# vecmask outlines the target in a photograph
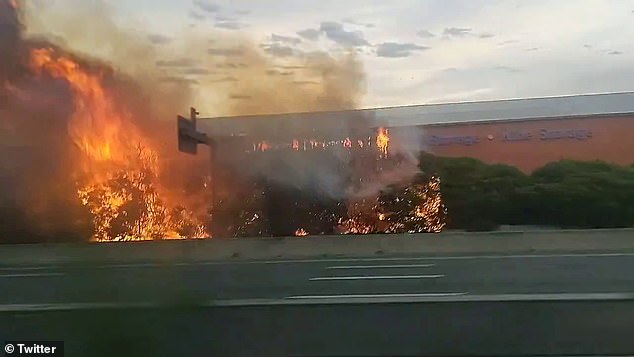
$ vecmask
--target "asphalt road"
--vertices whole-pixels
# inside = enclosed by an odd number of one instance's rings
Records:
[[[3,267],[0,272],[0,335],[13,339],[60,339],[66,341],[67,355],[171,356],[244,355],[437,355],[450,356],[473,355],[488,356],[567,355],[634,355],[634,273],[634,254],[565,255],[381,258],[179,264],[174,265],[136,264],[97,266]],[[154,304],[174,303],[169,307],[157,308]]]
[[[471,296],[513,294],[578,294],[601,293],[634,293],[634,254],[596,254],[592,255],[565,255],[444,257],[341,259],[291,261],[182,263],[169,265],[137,264],[94,266],[4,267],[0,269],[0,305],[23,304],[166,302],[182,299],[204,302],[257,301],[263,299],[315,299],[342,300],[360,297],[395,298]]]
[[[205,308],[144,309],[18,312],[0,314],[0,336],[13,340],[60,340],[65,342],[66,356],[96,357],[105,356],[127,357],[152,356],[377,356],[606,356],[633,354],[632,328],[634,309],[631,301],[554,301],[550,302],[498,302],[300,305]]]

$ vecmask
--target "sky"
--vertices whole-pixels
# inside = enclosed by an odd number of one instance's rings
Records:
[[[268,56],[280,57],[317,49],[335,54],[350,50],[356,51],[365,69],[367,90],[361,107],[373,107],[432,103],[627,91],[634,90],[634,0],[394,0],[390,1],[352,0],[190,0],[110,0],[117,22],[148,33],[148,40],[158,45],[163,42],[178,41],[177,34],[186,29],[230,34],[241,33],[262,45]]]

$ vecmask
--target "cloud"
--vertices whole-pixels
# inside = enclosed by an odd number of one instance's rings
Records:
[[[426,50],[430,47],[422,46],[410,43],[404,43],[386,42],[377,46],[377,57],[398,58],[407,57],[411,55],[416,51]]]
[[[452,27],[448,28],[444,28],[443,35],[447,37],[464,37],[470,35],[471,35],[472,28],[463,28]]]
[[[612,50],[610,51],[606,54],[611,55],[620,55],[624,53],[621,51],[616,50]]]
[[[172,39],[166,36],[158,34],[150,34],[145,37],[153,44],[159,45],[168,43],[172,41]]]
[[[179,59],[165,60],[160,60],[155,63],[157,67],[191,67],[195,66],[197,62],[193,59],[189,58],[177,58]]]
[[[203,68],[191,67],[193,68],[187,68],[182,71],[183,74],[188,75],[208,75],[216,73]]]
[[[299,70],[307,68],[305,66],[295,65],[281,65],[279,66],[275,66],[278,68],[288,70]]]
[[[262,45],[265,52],[273,56],[278,57],[289,57],[301,53],[301,52],[289,46],[284,45],[277,43],[268,44]]]
[[[271,69],[273,70],[268,70],[266,71],[267,75],[274,76],[278,76],[276,75],[283,76],[289,76],[294,74],[294,72],[292,71],[282,71]]]
[[[583,47],[587,49],[592,49],[593,46],[588,44],[584,44]]]
[[[450,27],[443,30],[443,37],[447,39],[454,38],[476,37],[478,38],[485,39],[495,37],[495,34],[488,32],[474,33],[472,28],[466,28]]]
[[[541,50],[540,49],[539,47],[532,47],[530,48],[525,49],[525,51],[529,52]]]
[[[218,28],[230,30],[238,30],[247,27],[247,25],[234,21],[221,21],[215,23],[215,27]]]
[[[301,43],[301,39],[300,39],[296,37],[279,35],[273,33],[271,36],[271,41],[276,42],[286,43],[296,45],[300,43]]]
[[[499,66],[494,66],[493,69],[497,71],[501,71],[513,73],[517,73],[521,72],[521,70],[517,68],[503,65],[497,65]]]
[[[215,56],[221,56],[232,57],[241,56],[244,52],[245,51],[241,48],[237,47],[238,48],[211,48],[207,50],[208,54]]]
[[[239,100],[245,100],[250,99],[253,97],[249,95],[239,94],[230,94],[229,97],[230,99]]]
[[[345,47],[353,47],[366,46],[371,45],[364,38],[361,32],[346,31],[343,27],[343,25],[337,22],[322,22],[320,26],[320,31],[324,33],[331,40]]]
[[[241,15],[246,15],[251,13],[251,11],[249,10],[238,10],[234,13]]]
[[[215,21],[224,22],[236,22],[237,20],[236,18],[222,15],[220,14],[218,14],[214,17]]]
[[[225,63],[222,63],[216,64],[216,68],[226,68],[233,69],[242,68],[246,68],[247,66],[247,64],[243,63],[234,63],[229,62]]]
[[[293,82],[293,83],[299,85],[320,85],[321,83],[317,81],[305,80],[298,80]]]
[[[507,40],[497,43],[498,46],[504,46],[506,45],[518,43],[518,41],[516,40]]]
[[[159,80],[160,82],[169,83],[181,83],[196,84],[200,83],[196,80],[181,77],[171,76],[163,76],[165,77],[160,77]]]
[[[345,18],[347,19],[343,19],[342,22],[347,23],[358,26],[366,27],[367,28],[372,28],[376,26],[372,23],[368,23],[360,22],[351,18]]]
[[[230,82],[234,82],[238,81],[238,79],[232,76],[227,76],[219,79],[211,80],[210,79],[209,83],[215,83]]]
[[[189,17],[195,20],[200,21],[204,20],[205,19],[205,15],[199,13],[193,10],[189,12]]]
[[[203,11],[210,13],[214,13],[220,10],[220,6],[218,5],[205,0],[194,0],[193,3],[196,7]]]
[[[431,38],[435,37],[435,34],[427,30],[424,30],[424,29],[417,32],[417,36],[424,38]]]
[[[304,30],[296,32],[299,36],[308,40],[314,41],[318,39],[321,33],[322,32],[317,29],[306,29]]]

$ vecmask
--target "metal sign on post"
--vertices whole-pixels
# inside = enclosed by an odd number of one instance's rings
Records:
[[[196,130],[196,121],[198,113],[194,108],[190,108],[190,114],[191,118],[187,119],[179,115],[177,117],[178,139],[178,148],[180,152],[196,155],[197,153],[197,148],[198,144],[202,144],[209,145],[209,139],[206,134]]]

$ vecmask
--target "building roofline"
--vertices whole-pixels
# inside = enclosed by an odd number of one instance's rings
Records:
[[[290,112],[259,114],[237,115],[231,115],[212,117],[198,118],[198,120],[245,119],[267,117],[274,117],[278,118],[298,116],[315,115],[352,113],[381,111],[393,109],[423,108],[442,107],[455,107],[465,105],[476,105],[497,104],[517,102],[525,102],[554,99],[561,99],[574,98],[610,96],[619,95],[630,95],[634,96],[634,91],[623,91],[619,92],[607,92],[560,95],[519,98],[510,98],[475,101],[461,101],[436,103],[418,104],[398,105],[392,106],[351,109],[330,110],[316,111]],[[623,112],[605,113],[606,114],[614,114]],[[489,121],[495,119],[485,119]],[[444,124],[453,123],[454,122],[448,122]],[[542,118],[551,118],[545,116]],[[517,120],[515,119],[506,119],[509,120]],[[524,121],[530,118],[525,118]]]
[[[623,117],[634,116],[634,111],[630,112],[624,112],[602,113],[593,114],[575,115],[552,116],[538,117],[517,118],[501,119],[492,119],[474,120],[462,122],[451,121],[426,124],[420,124],[420,126],[428,127],[439,126],[455,126],[468,124],[472,125],[491,124],[511,122],[515,123],[520,122],[529,122],[542,121],[554,119],[560,120],[573,119],[583,119],[604,118]]]

